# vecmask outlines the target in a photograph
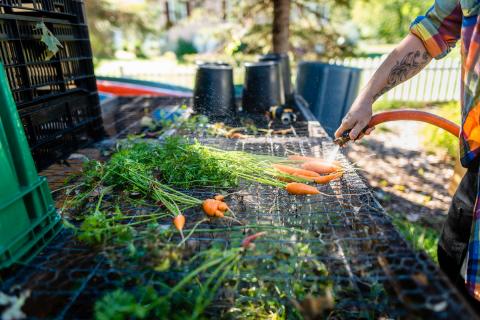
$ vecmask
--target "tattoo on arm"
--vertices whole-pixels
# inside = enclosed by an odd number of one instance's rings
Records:
[[[410,78],[414,74],[422,69],[429,63],[430,59],[428,52],[418,50],[407,53],[401,60],[397,61],[394,67],[392,68],[388,77],[386,86],[379,92],[374,96],[374,100],[376,100],[382,95],[387,92],[394,87]]]

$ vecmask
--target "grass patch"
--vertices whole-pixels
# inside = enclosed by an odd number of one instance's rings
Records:
[[[424,250],[428,255],[434,262],[438,263],[437,250],[438,240],[440,235],[439,231],[429,227],[424,226],[419,222],[410,222],[403,217],[404,216],[396,213],[393,217],[393,223],[401,235],[412,245],[415,250]]]
[[[421,132],[423,140],[423,144],[428,152],[435,153],[445,153],[454,158],[458,156],[459,146],[458,138],[440,128],[430,125],[425,125]],[[458,102],[449,102],[441,104],[435,113],[458,124],[460,122],[461,114],[460,107]]]
[[[431,107],[436,104],[429,102],[422,102],[400,101],[395,101],[377,100],[373,105],[373,111],[374,113],[384,111],[400,109],[422,109],[426,108]]]

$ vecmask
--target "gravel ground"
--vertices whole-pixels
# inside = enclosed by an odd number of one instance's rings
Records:
[[[423,125],[415,122],[393,122],[381,128],[377,128],[371,135],[357,142],[349,144],[344,151],[350,160],[356,164],[361,172],[375,191],[377,197],[387,211],[392,214],[403,216],[411,222],[418,222],[440,231],[450,204],[451,196],[448,191],[453,174],[454,163],[445,156],[427,154],[422,147],[420,132]]]

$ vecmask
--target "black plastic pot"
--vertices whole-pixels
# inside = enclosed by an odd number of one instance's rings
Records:
[[[243,109],[251,113],[263,113],[269,111],[271,107],[277,107],[281,106],[285,103],[282,76],[280,70],[280,66],[279,62],[267,61],[266,62],[246,63],[245,66],[245,78],[242,101]]]
[[[220,62],[216,62],[212,63],[206,63],[199,65],[197,70],[195,84],[193,104],[194,111],[198,113],[204,114],[212,118],[217,118],[230,117],[235,115],[235,96],[233,80],[233,69],[229,64]]]
[[[274,61],[279,63],[281,71],[285,97],[285,101],[289,101],[291,99],[293,92],[293,88],[291,82],[291,70],[290,66],[289,57],[287,53],[268,53],[270,54],[262,55],[259,59],[259,61]]]
[[[320,122],[328,134],[332,136],[346,114],[357,95],[359,87],[361,73],[361,69],[310,61],[308,62],[301,62],[298,66],[298,70],[296,87],[297,91],[308,103],[312,112]]]

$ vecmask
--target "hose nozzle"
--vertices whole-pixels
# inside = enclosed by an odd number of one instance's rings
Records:
[[[352,139],[349,136],[351,130],[347,130],[343,132],[341,136],[335,139],[334,138],[334,143],[342,147]]]

